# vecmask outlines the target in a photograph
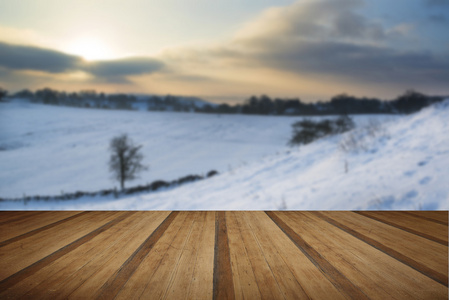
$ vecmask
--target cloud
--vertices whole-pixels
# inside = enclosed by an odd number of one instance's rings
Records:
[[[428,52],[402,52],[386,47],[381,47],[335,42],[320,41],[305,43],[292,43],[260,53],[257,59],[272,67],[298,73],[327,74],[339,77],[344,77],[359,82],[388,83],[417,83],[430,80],[439,83],[449,82],[449,60],[436,57]]]
[[[11,73],[37,77],[36,72],[23,72],[32,70],[62,78],[62,74],[80,72],[91,83],[127,83],[134,81],[138,87],[139,79],[147,87],[144,74],[158,74],[151,77],[158,83],[150,88],[170,90],[175,85],[177,89],[190,90],[193,86],[202,91],[206,87],[215,92],[229,90],[235,91],[238,84],[242,90],[300,90],[325,89],[332,84],[337,89],[344,85],[356,88],[369,87],[413,88],[427,85],[446,91],[449,80],[449,50],[429,42],[435,41],[437,34],[419,26],[422,20],[401,18],[400,23],[386,22],[362,14],[366,0],[300,0],[288,6],[270,8],[240,27],[234,35],[226,40],[196,47],[186,46],[167,49],[157,57],[139,57],[87,62],[80,57],[52,50],[28,46],[19,46],[0,42],[0,68]],[[429,12],[424,10],[422,15],[433,20],[432,28],[444,29],[443,23],[447,22],[447,16],[440,11]],[[448,4],[449,0],[418,0],[435,7]],[[300,87],[291,87],[296,81]],[[437,41],[442,44],[449,40]],[[67,82],[73,77],[67,76]]]
[[[209,82],[216,81],[212,78],[207,76],[197,75],[188,75],[180,73],[173,73],[171,74],[166,74],[166,78],[167,78],[174,81],[193,82]]]
[[[404,24],[394,25],[390,28],[359,13],[358,9],[363,6],[363,1],[355,0],[304,0],[285,7],[278,7],[267,10],[256,19],[248,23],[236,34],[234,39],[221,47],[209,48],[203,56],[208,57],[210,61],[227,61],[239,66],[244,65],[255,68],[269,68],[297,74],[301,76],[318,75],[328,78],[344,79],[349,82],[381,84],[400,84],[412,87],[431,80],[434,84],[442,86],[449,82],[449,55],[443,56],[424,49],[407,48],[400,41],[413,38],[413,24]]]
[[[160,71],[164,68],[164,63],[158,60],[152,58],[138,57],[134,57],[128,58],[114,60],[102,61],[96,61],[86,64],[84,70],[99,78],[105,79],[109,82],[128,82],[126,77],[128,76],[148,74]]]
[[[82,61],[80,57],[70,55],[52,50],[29,46],[12,45],[6,43],[0,42],[0,66],[10,69],[17,70],[34,70],[55,73],[59,73],[77,69],[78,66]]]
[[[282,35],[291,38],[300,38],[317,40],[328,39],[373,39],[377,40],[385,37],[385,33],[380,23],[375,22],[367,19],[360,14],[354,11],[363,6],[363,0],[341,0],[337,1],[323,0],[306,0],[304,1],[298,1],[289,6],[272,8],[267,10],[254,20],[246,24],[236,36],[237,40],[265,40]]]
[[[127,78],[129,76],[154,73],[163,69],[165,65],[160,61],[152,58],[140,57],[133,57],[114,60],[86,62],[80,57],[53,50],[31,46],[15,45],[0,42],[0,66],[11,71],[38,71],[56,74],[81,71],[91,74],[97,80],[120,83],[129,82]]]

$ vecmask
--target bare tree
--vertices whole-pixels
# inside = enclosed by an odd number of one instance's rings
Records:
[[[110,171],[113,173],[113,177],[120,182],[121,188],[123,191],[125,181],[132,180],[136,178],[138,173],[148,169],[148,167],[142,164],[143,155],[139,151],[142,146],[135,146],[131,139],[125,134],[113,138],[110,143],[111,157],[110,156],[109,167]]]

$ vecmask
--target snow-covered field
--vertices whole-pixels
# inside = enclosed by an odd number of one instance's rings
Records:
[[[143,145],[143,153],[151,169],[129,185],[151,182],[157,179],[171,180],[189,174],[203,174],[212,169],[218,170],[221,175],[167,190],[119,198],[99,197],[62,201],[13,201],[0,202],[0,209],[85,209],[226,210],[292,209],[296,210],[369,209],[449,209],[449,100],[410,116],[354,116],[358,128],[342,135],[324,138],[306,146],[291,148],[285,146],[291,135],[291,124],[300,118],[232,115],[211,115],[180,113],[160,113],[93,110],[35,105],[23,102],[0,104],[0,153],[0,197],[20,197],[26,195],[48,195],[79,190],[90,191],[113,187],[116,183],[110,180],[107,167],[109,139],[117,134],[126,132],[138,143]],[[363,136],[364,142],[358,145],[359,151],[344,151],[338,146],[350,136]],[[361,128],[375,118],[383,125],[371,136]]]
[[[112,180],[108,169],[109,151],[109,143],[112,137],[125,133],[137,144],[143,145],[144,164],[149,165],[149,170],[141,174],[141,178],[127,183],[127,186],[150,183],[158,179],[169,181],[191,174],[204,174],[214,169],[220,172],[260,159],[284,149],[291,133],[290,125],[296,119],[285,117],[275,117],[182,113],[85,109],[33,104],[26,101],[14,101],[10,103],[0,103],[0,150],[0,192],[0,198],[23,197],[23,195],[56,195],[78,191],[96,191],[102,189],[109,189],[120,185]]]

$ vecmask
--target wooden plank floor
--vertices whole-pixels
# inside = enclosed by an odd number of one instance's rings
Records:
[[[205,212],[151,211],[109,212],[0,212],[0,299],[313,299],[448,299],[448,212],[277,212],[211,211]]]

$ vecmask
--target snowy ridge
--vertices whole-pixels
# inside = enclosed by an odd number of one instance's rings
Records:
[[[449,172],[449,117],[449,98],[443,102],[427,108],[416,114],[383,120],[383,134],[367,138],[368,146],[359,151],[343,151],[339,146],[352,132],[319,140],[309,145],[282,151],[234,168],[230,168],[217,176],[169,190],[116,199],[112,198],[85,198],[73,201],[55,202],[38,201],[34,202],[0,203],[2,209],[94,209],[208,210],[265,210],[282,209],[305,210],[336,210],[380,209],[409,210],[421,209],[430,210],[449,210],[449,187],[447,183]],[[356,119],[359,129],[369,122],[369,118],[364,117]]]

